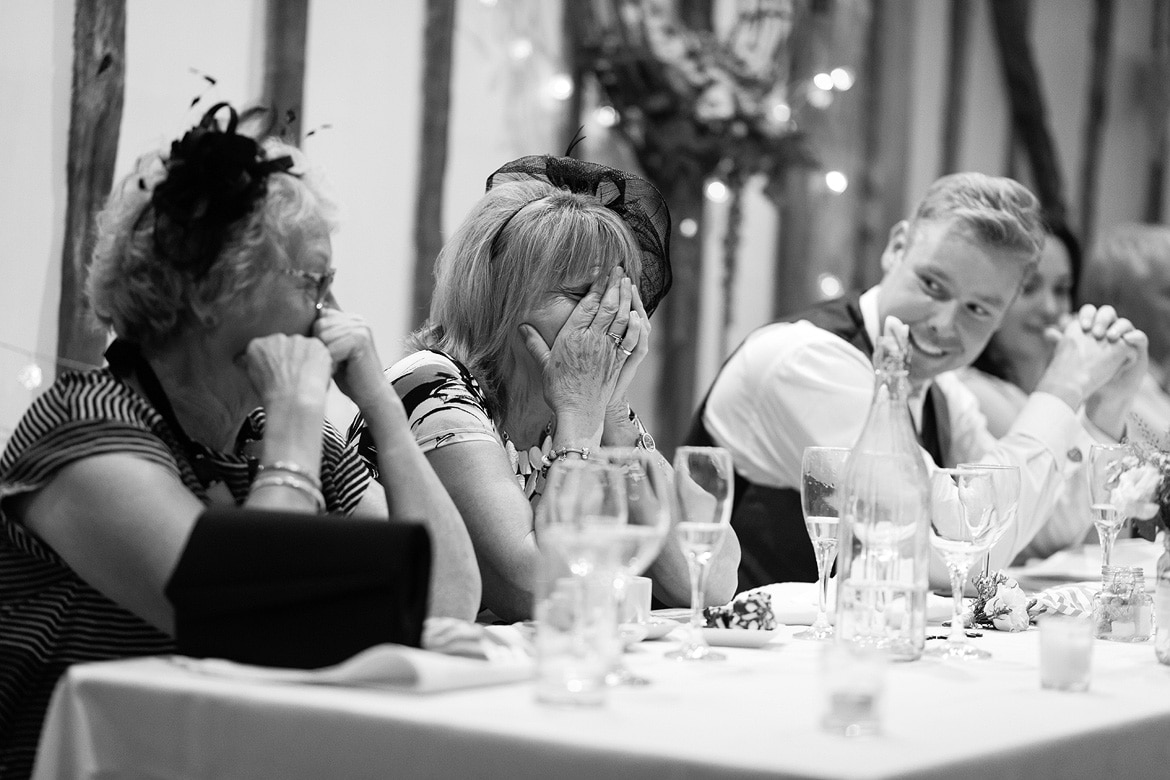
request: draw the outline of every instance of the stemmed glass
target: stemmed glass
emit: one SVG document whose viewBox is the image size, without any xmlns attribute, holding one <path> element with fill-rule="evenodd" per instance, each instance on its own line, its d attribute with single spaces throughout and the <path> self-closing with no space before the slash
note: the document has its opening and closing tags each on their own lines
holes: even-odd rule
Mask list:
<svg viewBox="0 0 1170 780">
<path fill-rule="evenodd" d="M 992 469 L 968 467 L 935 470 L 931 477 L 931 515 L 930 538 L 932 546 L 943 557 L 950 574 L 953 603 L 953 613 L 948 640 L 944 646 L 932 648 L 925 655 L 965 660 L 989 658 L 990 654 L 968 644 L 963 620 L 963 595 L 969 570 L 976 555 L 989 549 L 1005 532 L 1011 516 L 998 510 Z"/>
<path fill-rule="evenodd" d="M 1021 484 L 1020 467 L 1003 464 L 959 463 L 957 469 L 982 469 L 991 470 L 997 510 L 1005 515 L 1005 521 L 997 538 L 992 541 L 991 546 L 995 545 L 1015 520 L 1018 512 Z M 990 574 L 990 548 L 982 556 L 982 574 L 986 576 Z"/>
<path fill-rule="evenodd" d="M 669 473 L 659 454 L 638 448 L 607 448 L 599 448 L 594 457 L 614 467 L 622 474 L 627 498 L 628 523 L 616 531 L 618 548 L 614 581 L 615 604 L 619 622 L 619 632 L 625 640 L 625 624 L 620 623 L 625 610 L 626 590 L 630 578 L 641 574 L 653 561 L 661 550 L 670 528 L 671 487 Z M 606 680 L 611 684 L 643 685 L 650 681 L 635 674 L 626 667 L 619 657 Z M 639 639 L 645 636 L 644 628 L 638 627 L 643 629 Z"/>
<path fill-rule="evenodd" d="M 1113 547 L 1119 531 L 1126 518 L 1113 502 L 1113 490 L 1117 485 L 1121 467 L 1120 461 L 1129 453 L 1129 448 L 1124 445 L 1111 445 L 1095 444 L 1090 447 L 1087 472 L 1089 481 L 1090 501 L 1094 525 L 1097 531 L 1102 551 L 1102 566 L 1110 565 Z"/>
<path fill-rule="evenodd" d="M 702 635 L 705 586 L 710 562 L 721 545 L 730 519 L 734 482 L 732 459 L 728 451 L 718 447 L 678 447 L 674 461 L 675 483 L 679 520 L 675 527 L 680 546 L 687 560 L 691 584 L 691 611 L 690 628 L 679 650 L 667 653 L 667 657 L 688 660 L 723 660 L 725 655 L 711 651 Z"/>
<path fill-rule="evenodd" d="M 834 632 L 827 618 L 827 592 L 829 573 L 837 551 L 840 501 L 837 488 L 850 452 L 849 448 L 809 446 L 804 449 L 802 460 L 801 489 L 802 509 L 807 530 L 814 548 L 818 572 L 818 612 L 815 621 L 809 628 L 794 635 L 794 638 L 822 641 L 833 638 Z"/>
</svg>

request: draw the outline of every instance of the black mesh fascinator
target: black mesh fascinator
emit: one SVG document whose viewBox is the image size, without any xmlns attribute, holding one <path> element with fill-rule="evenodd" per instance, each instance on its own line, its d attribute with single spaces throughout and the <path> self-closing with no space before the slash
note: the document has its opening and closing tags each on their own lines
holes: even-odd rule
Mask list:
<svg viewBox="0 0 1170 780">
<path fill-rule="evenodd" d="M 157 251 L 176 267 L 199 278 L 207 273 L 219 255 L 231 226 L 249 214 L 266 193 L 267 176 L 275 172 L 288 172 L 294 164 L 290 156 L 268 160 L 264 150 L 254 138 L 236 132 L 240 116 L 227 102 L 220 102 L 209 109 L 197 125 L 171 144 L 170 154 L 165 163 L 166 177 L 154 187 L 151 197 L 151 206 L 155 216 L 154 236 Z M 217 115 L 227 112 L 227 127 L 221 127 Z"/>
<path fill-rule="evenodd" d="M 672 279 L 669 255 L 671 220 L 666 202 L 654 186 L 642 178 L 613 168 L 568 157 L 555 157 L 548 155 L 531 155 L 507 163 L 489 176 L 486 183 L 486 191 L 501 183 L 533 179 L 543 181 L 574 193 L 596 196 L 604 206 L 619 215 L 634 234 L 642 250 L 642 266 L 638 289 L 648 315 L 653 313 L 670 288 Z"/>
</svg>

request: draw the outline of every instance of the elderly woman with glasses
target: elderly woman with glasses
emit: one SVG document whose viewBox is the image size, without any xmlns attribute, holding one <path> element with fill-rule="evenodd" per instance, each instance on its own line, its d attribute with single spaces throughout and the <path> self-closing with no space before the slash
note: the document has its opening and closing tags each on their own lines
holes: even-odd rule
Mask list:
<svg viewBox="0 0 1170 780">
<path fill-rule="evenodd" d="M 650 348 L 650 315 L 669 288 L 669 212 L 660 194 L 647 181 L 620 171 L 566 157 L 531 156 L 505 164 L 488 179 L 488 191 L 441 251 L 435 270 L 436 284 L 428 322 L 411 339 L 416 351 L 386 372 L 404 403 L 417 440 L 456 503 L 471 534 L 484 584 L 484 607 L 498 617 L 514 621 L 531 615 L 538 560 L 533 518 L 550 464 L 559 458 L 587 458 L 598 446 L 653 447 L 653 441 L 627 403 L 627 391 Z M 676 544 L 668 542 L 649 572 L 658 602 L 673 606 L 690 604 L 687 566 Z M 711 567 L 706 596 L 714 604 L 733 596 L 740 547 L 730 533 Z M 377 450 L 360 417 L 351 429 L 371 465 L 376 462 Z"/>
<path fill-rule="evenodd" d="M 30 765 L 40 719 L 56 678 L 70 662 L 174 651 L 175 610 L 164 592 L 198 517 L 211 505 L 372 518 L 407 517 L 425 522 L 433 553 L 428 614 L 473 619 L 480 601 L 480 581 L 469 538 L 458 512 L 410 432 L 403 406 L 387 384 L 367 325 L 330 305 L 332 205 L 296 149 L 270 139 L 262 144 L 237 131 L 238 116 L 220 103 L 166 153 L 142 157 L 136 170 L 113 192 L 103 213 L 87 289 L 93 312 L 116 336 L 107 353 L 107 369 L 65 372 L 23 417 L 0 462 L 0 770 Z M 330 380 L 359 407 L 379 448 L 380 485 L 339 432 L 324 420 Z"/>
</svg>

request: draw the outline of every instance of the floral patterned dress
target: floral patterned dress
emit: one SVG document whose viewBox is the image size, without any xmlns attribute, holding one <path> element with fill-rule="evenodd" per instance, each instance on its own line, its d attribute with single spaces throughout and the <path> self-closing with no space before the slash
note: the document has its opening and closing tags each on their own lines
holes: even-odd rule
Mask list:
<svg viewBox="0 0 1170 780">
<path fill-rule="evenodd" d="M 422 350 L 406 357 L 387 370 L 386 374 L 402 401 L 416 440 L 424 453 L 449 445 L 469 441 L 492 441 L 505 450 L 519 486 L 530 501 L 542 494 L 545 481 L 542 466 L 552 447 L 551 425 L 545 430 L 538 445 L 520 452 L 490 416 L 481 387 L 466 367 L 456 359 L 438 350 Z M 350 426 L 348 437 L 351 443 L 356 439 L 359 453 L 373 473 L 377 475 L 377 449 L 364 419 L 359 415 Z"/>
</svg>

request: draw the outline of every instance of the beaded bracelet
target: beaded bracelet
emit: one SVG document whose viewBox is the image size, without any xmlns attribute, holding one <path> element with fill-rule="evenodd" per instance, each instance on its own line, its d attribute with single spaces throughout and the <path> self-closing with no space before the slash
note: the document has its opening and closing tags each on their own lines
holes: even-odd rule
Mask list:
<svg viewBox="0 0 1170 780">
<path fill-rule="evenodd" d="M 569 447 L 564 447 L 552 451 L 542 456 L 541 462 L 542 464 L 541 476 L 546 476 L 548 470 L 554 461 L 564 457 L 570 453 L 575 453 L 580 455 L 582 460 L 587 460 L 591 450 L 587 447 L 583 448 Z"/>
<path fill-rule="evenodd" d="M 299 491 L 312 499 L 318 512 L 324 512 L 326 504 L 322 491 L 303 478 L 293 474 L 281 475 L 269 474 L 257 477 L 252 483 L 251 490 L 260 489 L 266 487 L 288 487 Z"/>
<path fill-rule="evenodd" d="M 320 491 L 321 486 L 321 482 L 317 474 L 304 467 L 297 463 L 290 461 L 277 461 L 267 465 L 261 464 L 258 469 L 258 473 L 262 473 L 268 471 L 280 471 L 285 472 L 299 476 L 307 480 Z"/>
</svg>

